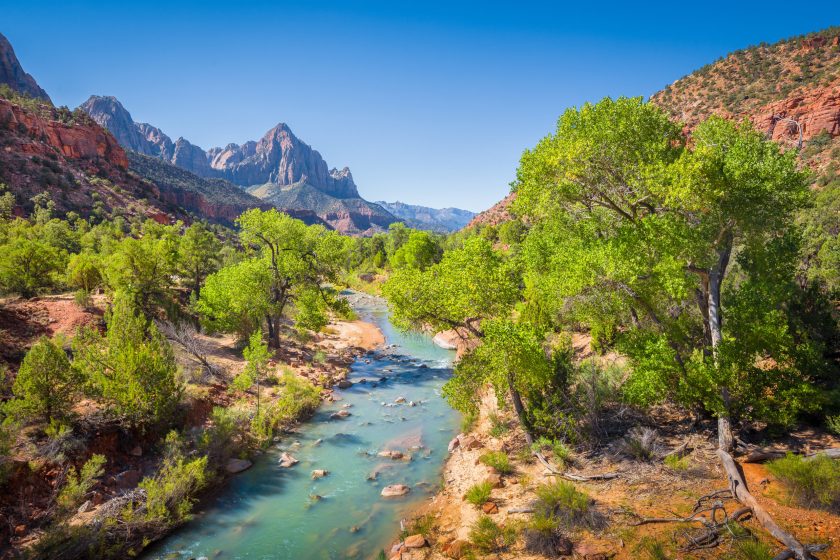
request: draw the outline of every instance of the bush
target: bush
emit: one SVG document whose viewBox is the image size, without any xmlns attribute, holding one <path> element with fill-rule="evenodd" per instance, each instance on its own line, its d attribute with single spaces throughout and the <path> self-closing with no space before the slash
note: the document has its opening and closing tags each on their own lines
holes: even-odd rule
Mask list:
<svg viewBox="0 0 840 560">
<path fill-rule="evenodd" d="M 637 427 L 632 429 L 625 435 L 622 446 L 622 451 L 628 456 L 635 459 L 645 461 L 650 461 L 656 456 L 659 451 L 658 435 L 655 430 L 648 428 L 641 428 Z"/>
<path fill-rule="evenodd" d="M 275 402 L 263 407 L 258 415 L 253 418 L 251 425 L 252 435 L 263 444 L 269 441 L 274 432 L 299 420 L 314 411 L 320 403 L 320 390 L 307 380 L 296 375 L 290 371 L 284 371 L 281 380 L 283 386 L 279 397 Z"/>
<path fill-rule="evenodd" d="M 481 516 L 472 527 L 469 536 L 471 542 L 481 551 L 485 553 L 497 552 L 506 548 L 514 543 L 516 532 L 514 528 L 500 526 L 487 516 Z"/>
<path fill-rule="evenodd" d="M 506 421 L 497 414 L 492 413 L 488 416 L 491 424 L 491 428 L 489 432 L 491 436 L 497 438 L 503 435 L 509 431 L 509 427 Z"/>
<path fill-rule="evenodd" d="M 790 489 L 792 498 L 806 507 L 819 507 L 836 510 L 840 505 L 840 461 L 834 460 L 822 454 L 810 459 L 806 459 L 789 453 L 786 457 L 769 462 L 766 466 L 770 472 L 785 483 Z"/>
<path fill-rule="evenodd" d="M 70 514 L 82 504 L 87 494 L 96 481 L 104 472 L 103 466 L 106 461 L 105 457 L 102 455 L 95 454 L 86 462 L 78 473 L 73 466 L 68 470 L 67 481 L 57 497 L 57 504 L 63 514 Z"/>
<path fill-rule="evenodd" d="M 769 546 L 759 541 L 751 539 L 739 541 L 735 547 L 737 560 L 773 560 L 774 556 Z"/>
<path fill-rule="evenodd" d="M 586 494 L 577 490 L 571 482 L 561 480 L 538 486 L 535 491 L 537 498 L 535 513 L 544 517 L 554 519 L 559 524 L 568 528 L 579 527 L 597 528 L 601 523 L 601 519 L 594 508 L 592 499 Z"/>
<path fill-rule="evenodd" d="M 207 456 L 190 460 L 180 457 L 167 459 L 156 476 L 144 478 L 138 486 L 146 492 L 146 501 L 144 510 L 142 514 L 142 521 L 172 525 L 188 520 L 194 501 L 194 496 L 204 487 L 206 480 L 206 474 Z M 133 512 L 129 510 L 123 513 L 127 517 L 132 517 Z"/>
<path fill-rule="evenodd" d="M 676 454 L 672 454 L 665 457 L 664 464 L 670 469 L 674 471 L 684 471 L 688 470 L 689 466 L 689 461 L 688 457 L 680 457 Z"/>
<path fill-rule="evenodd" d="M 466 501 L 476 506 L 480 506 L 487 502 L 491 495 L 493 487 L 490 482 L 483 482 L 471 486 L 466 492 L 464 497 Z"/>
<path fill-rule="evenodd" d="M 830 431 L 836 435 L 840 436 L 840 414 L 835 416 L 830 416 L 826 418 L 826 423 L 827 427 Z"/>
<path fill-rule="evenodd" d="M 570 541 L 563 535 L 556 518 L 538 513 L 537 512 L 523 532 L 526 551 L 551 558 L 566 554 L 571 546 Z"/>
<path fill-rule="evenodd" d="M 507 454 L 503 452 L 500 451 L 496 452 L 490 452 L 486 453 L 479 458 L 480 462 L 494 469 L 499 473 L 504 474 L 508 474 L 513 473 L 514 469 L 510 462 Z"/>
<path fill-rule="evenodd" d="M 247 432 L 248 422 L 245 411 L 239 408 L 214 407 L 210 417 L 211 422 L 210 426 L 203 430 L 198 440 L 198 448 L 200 453 L 208 457 L 208 463 L 212 468 L 216 468 L 224 464 L 231 457 L 237 455 L 244 445 Z"/>
</svg>

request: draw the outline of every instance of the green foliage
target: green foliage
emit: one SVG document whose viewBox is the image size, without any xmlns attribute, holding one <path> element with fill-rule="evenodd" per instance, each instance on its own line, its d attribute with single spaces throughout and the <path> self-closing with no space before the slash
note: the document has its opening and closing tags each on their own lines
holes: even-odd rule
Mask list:
<svg viewBox="0 0 840 560">
<path fill-rule="evenodd" d="M 402 268 L 410 268 L 424 270 L 434 263 L 439 257 L 439 249 L 432 236 L 429 232 L 423 231 L 411 231 L 406 242 L 397 249 L 392 256 L 390 261 L 393 268 L 397 269 Z"/>
<path fill-rule="evenodd" d="M 510 430 L 510 428 L 506 421 L 502 417 L 495 413 L 490 413 L 489 418 L 491 426 L 489 433 L 492 437 L 501 437 Z"/>
<path fill-rule="evenodd" d="M 140 515 L 142 521 L 170 526 L 189 520 L 195 496 L 206 484 L 207 457 L 188 459 L 182 456 L 168 457 L 155 477 L 144 478 L 138 486 L 146 492 L 145 507 Z M 135 519 L 135 512 L 129 509 L 123 512 L 123 516 L 128 519 Z"/>
<path fill-rule="evenodd" d="M 625 393 L 632 401 L 646 405 L 668 397 L 713 412 L 788 424 L 800 413 L 819 406 L 813 381 L 825 364 L 818 341 L 784 309 L 798 301 L 794 280 L 799 241 L 793 226 L 794 215 L 809 199 L 806 176 L 797 169 L 794 152 L 784 153 L 749 126 L 713 117 L 695 128 L 691 148 L 684 147 L 679 129 L 661 110 L 638 99 L 621 98 L 568 110 L 558 121 L 557 130 L 523 155 L 518 174 L 514 212 L 526 217 L 532 225 L 523 246 L 525 295 L 563 325 L 583 324 L 593 329 L 599 350 L 613 343 L 631 360 L 632 372 Z M 711 277 L 722 277 L 721 294 L 707 286 Z M 722 388 L 726 388 L 732 400 L 723 404 Z"/>
<path fill-rule="evenodd" d="M 17 421 L 26 422 L 34 420 L 42 420 L 49 423 L 54 419 L 65 417 L 70 411 L 77 393 L 79 378 L 73 370 L 65 352 L 52 340 L 42 337 L 27 353 L 21 365 L 12 388 L 14 398 L 7 402 L 4 408 L 6 412 Z"/>
<path fill-rule="evenodd" d="M 281 379 L 281 388 L 279 396 L 276 401 L 265 406 L 253 419 L 251 423 L 251 434 L 261 444 L 267 444 L 275 432 L 283 427 L 287 427 L 298 421 L 305 416 L 311 414 L 320 405 L 320 390 L 309 381 L 296 375 L 292 372 L 285 371 Z"/>
<path fill-rule="evenodd" d="M 239 454 L 246 447 L 249 422 L 244 409 L 233 407 L 214 407 L 210 417 L 209 426 L 204 429 L 198 438 L 197 447 L 200 453 L 208 458 L 208 466 L 212 468 L 220 468 L 230 458 Z"/>
<path fill-rule="evenodd" d="M 642 553 L 645 560 L 670 560 L 670 558 L 667 554 L 664 545 L 660 542 L 651 537 L 643 537 L 635 549 L 637 553 Z"/>
<path fill-rule="evenodd" d="M 674 471 L 680 472 L 688 470 L 690 465 L 688 457 L 681 457 L 675 454 L 665 456 L 663 463 L 669 468 Z"/>
<path fill-rule="evenodd" d="M 775 556 L 770 547 L 766 544 L 760 541 L 750 538 L 738 540 L 735 546 L 736 556 L 736 560 L 772 560 Z"/>
<path fill-rule="evenodd" d="M 195 222 L 184 231 L 179 243 L 176 270 L 197 297 L 204 279 L 219 268 L 222 244 L 214 234 L 203 222 Z"/>
<path fill-rule="evenodd" d="M 593 529 L 599 527 L 600 519 L 593 505 L 592 499 L 586 494 L 577 490 L 571 482 L 558 480 L 553 482 L 538 486 L 535 490 L 537 498 L 535 513 L 554 520 L 559 524 L 567 528 L 586 527 Z"/>
<path fill-rule="evenodd" d="M 808 459 L 795 455 L 789 454 L 785 457 L 767 463 L 768 470 L 787 485 L 791 493 L 791 497 L 797 502 L 807 507 L 819 507 L 837 510 L 840 505 L 840 461 L 832 459 L 823 454 Z"/>
<path fill-rule="evenodd" d="M 513 466 L 510 462 L 507 454 L 501 451 L 492 451 L 484 454 L 479 457 L 479 461 L 483 464 L 491 467 L 501 474 L 511 474 L 514 470 Z"/>
<path fill-rule="evenodd" d="M 5 291 L 15 293 L 27 298 L 35 296 L 41 290 L 55 286 L 60 278 L 59 274 L 63 270 L 65 257 L 62 251 L 32 236 L 35 232 L 34 228 L 21 228 L 14 232 L 12 237 L 0 246 L 0 288 Z"/>
<path fill-rule="evenodd" d="M 501 551 L 507 548 L 515 542 L 516 531 L 513 527 L 501 526 L 496 523 L 488 516 L 482 514 L 472 527 L 469 534 L 469 539 L 476 548 L 482 552 L 489 553 Z"/>
<path fill-rule="evenodd" d="M 493 487 L 491 483 L 487 482 L 482 482 L 471 486 L 466 492 L 464 496 L 464 499 L 473 505 L 480 506 L 487 502 L 490 498 Z"/>
<path fill-rule="evenodd" d="M 195 307 L 196 311 L 200 314 L 205 327 L 214 331 L 233 332 L 246 339 L 257 329 L 259 329 L 265 315 L 274 309 L 270 299 L 271 276 L 268 264 L 265 260 L 248 259 L 225 267 L 207 278 Z"/>
<path fill-rule="evenodd" d="M 84 293 L 89 294 L 101 285 L 103 281 L 101 270 L 102 265 L 97 254 L 90 253 L 79 253 L 71 256 L 68 262 L 65 277 L 65 281 L 68 286 L 81 291 Z"/>
<path fill-rule="evenodd" d="M 87 376 L 92 393 L 105 402 L 109 409 L 130 426 L 143 426 L 164 423 L 170 419 L 181 397 L 182 387 L 176 376 L 177 368 L 172 349 L 155 325 L 136 310 L 132 296 L 118 291 L 106 316 L 107 332 L 103 337 L 95 329 L 86 329 L 74 341 L 75 360 L 73 365 Z"/>
<path fill-rule="evenodd" d="M 82 504 L 91 488 L 104 473 L 103 467 L 106 462 L 106 458 L 102 455 L 94 454 L 83 466 L 78 473 L 74 467 L 70 467 L 65 484 L 62 488 L 57 498 L 57 504 L 64 515 L 71 514 Z"/>
<path fill-rule="evenodd" d="M 835 435 L 840 436 L 840 415 L 836 415 L 834 416 L 830 416 L 826 418 L 826 424 L 828 429 Z"/>
</svg>

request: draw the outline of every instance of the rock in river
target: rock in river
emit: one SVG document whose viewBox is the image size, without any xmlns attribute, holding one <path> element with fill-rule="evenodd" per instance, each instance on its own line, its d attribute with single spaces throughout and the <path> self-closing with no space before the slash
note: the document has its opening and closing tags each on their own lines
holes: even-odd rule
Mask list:
<svg viewBox="0 0 840 560">
<path fill-rule="evenodd" d="M 235 474 L 246 470 L 252 466 L 251 461 L 243 459 L 231 458 L 233 459 L 229 459 L 225 467 L 226 471 L 231 474 Z"/>
<path fill-rule="evenodd" d="M 426 544 L 426 540 L 422 534 L 416 534 L 407 537 L 404 542 L 404 547 L 409 549 L 414 548 L 423 548 Z"/>
<path fill-rule="evenodd" d="M 312 471 L 311 475 L 312 479 L 319 479 L 324 477 L 328 475 L 329 471 L 322 469 L 317 469 Z"/>
<path fill-rule="evenodd" d="M 291 467 L 299 462 L 295 457 L 288 453 L 283 452 L 280 457 L 279 462 L 280 467 L 287 468 Z"/>
<path fill-rule="evenodd" d="M 342 419 L 351 416 L 351 414 L 348 410 L 344 409 L 342 409 L 330 415 L 331 420 L 332 419 Z"/>
<path fill-rule="evenodd" d="M 395 484 L 393 485 L 389 485 L 384 487 L 381 492 L 381 497 L 396 497 L 403 496 L 409 493 L 411 488 L 406 485 L 402 484 Z"/>
</svg>

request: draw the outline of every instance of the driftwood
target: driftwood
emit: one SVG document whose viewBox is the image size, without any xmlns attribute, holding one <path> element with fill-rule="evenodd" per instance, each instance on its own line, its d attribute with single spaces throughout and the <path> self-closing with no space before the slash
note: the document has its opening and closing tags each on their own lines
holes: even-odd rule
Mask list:
<svg viewBox="0 0 840 560">
<path fill-rule="evenodd" d="M 760 463 L 784 457 L 789 453 L 797 453 L 792 449 L 783 450 L 767 449 L 750 449 L 742 460 L 744 463 Z M 832 459 L 840 459 L 840 448 L 828 448 L 830 449 L 819 450 L 808 453 L 804 456 L 805 460 L 811 460 L 820 455 L 824 455 Z"/>
<path fill-rule="evenodd" d="M 781 528 L 751 494 L 748 489 L 743 476 L 738 466 L 730 454 L 722 449 L 718 449 L 717 454 L 720 459 L 727 474 L 732 495 L 741 503 L 749 508 L 755 518 L 771 535 L 790 549 L 797 560 L 809 560 L 814 559 L 809 550 L 792 535 Z"/>
</svg>

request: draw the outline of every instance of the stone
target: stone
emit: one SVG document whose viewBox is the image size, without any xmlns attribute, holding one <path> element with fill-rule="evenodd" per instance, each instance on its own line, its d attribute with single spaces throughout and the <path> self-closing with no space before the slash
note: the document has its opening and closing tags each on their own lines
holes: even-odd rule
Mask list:
<svg viewBox="0 0 840 560">
<path fill-rule="evenodd" d="M 281 454 L 279 461 L 279 466 L 283 468 L 287 468 L 291 467 L 299 462 L 295 457 L 288 453 L 285 452 Z"/>
<path fill-rule="evenodd" d="M 481 447 L 481 443 L 474 436 L 462 434 L 458 436 L 459 442 L 460 447 L 464 449 L 469 450 L 476 449 Z"/>
<path fill-rule="evenodd" d="M 406 402 L 406 398 L 402 396 L 397 396 L 399 397 L 395 398 L 394 403 L 399 404 L 404 403 Z"/>
<path fill-rule="evenodd" d="M 460 443 L 460 441 L 458 437 L 457 436 L 451 440 L 450 441 L 448 445 L 448 453 L 452 453 L 456 450 L 455 449 L 459 447 Z"/>
<path fill-rule="evenodd" d="M 348 380 L 344 379 L 340 381 L 339 381 L 337 385 L 339 389 L 348 389 L 353 386 L 353 383 Z"/>
<path fill-rule="evenodd" d="M 311 472 L 311 475 L 312 479 L 319 479 L 325 477 L 329 474 L 329 471 L 322 469 L 316 469 Z"/>
<path fill-rule="evenodd" d="M 26 532 L 26 526 L 21 524 L 16 526 L 15 525 L 14 532 L 16 536 L 21 536 L 25 534 Z"/>
<path fill-rule="evenodd" d="M 383 457 L 390 458 L 395 460 L 399 460 L 404 458 L 404 454 L 402 452 L 395 450 L 383 450 L 378 453 L 378 456 Z"/>
<path fill-rule="evenodd" d="M 252 462 L 246 459 L 230 458 L 225 466 L 225 470 L 230 474 L 236 474 L 248 469 L 252 466 Z"/>
<path fill-rule="evenodd" d="M 493 473 L 488 475 L 485 481 L 490 484 L 492 488 L 502 488 L 502 479 L 500 475 L 496 473 Z"/>
<path fill-rule="evenodd" d="M 555 551 L 558 556 L 571 556 L 573 553 L 573 544 L 571 540 L 564 536 L 560 536 L 556 538 L 554 543 L 555 547 Z"/>
<path fill-rule="evenodd" d="M 407 537 L 404 542 L 404 546 L 409 549 L 416 548 L 421 548 L 426 545 L 426 541 L 425 537 L 421 534 L 416 534 Z"/>
<path fill-rule="evenodd" d="M 130 451 L 130 455 L 137 457 L 141 457 L 143 453 L 141 446 L 137 445 Z"/>
<path fill-rule="evenodd" d="M 118 487 L 122 489 L 135 488 L 142 478 L 142 474 L 139 470 L 131 469 L 132 470 L 127 470 L 120 473 L 115 476 L 115 481 Z"/>
<path fill-rule="evenodd" d="M 332 419 L 343 419 L 348 417 L 352 415 L 348 410 L 344 409 L 343 409 L 331 414 L 330 417 Z"/>
<path fill-rule="evenodd" d="M 499 512 L 499 509 L 496 503 L 487 501 L 482 506 L 482 511 L 486 514 L 495 514 Z"/>
<path fill-rule="evenodd" d="M 445 547 L 443 551 L 449 558 L 459 559 L 465 556 L 469 547 L 469 543 L 466 540 L 456 539 Z"/>
<path fill-rule="evenodd" d="M 402 484 L 392 484 L 384 487 L 381 492 L 381 497 L 396 497 L 403 496 L 409 493 L 411 488 L 406 485 Z"/>
<path fill-rule="evenodd" d="M 90 511 L 93 507 L 92 501 L 91 500 L 87 500 L 78 508 L 77 512 L 81 514 Z"/>
</svg>

